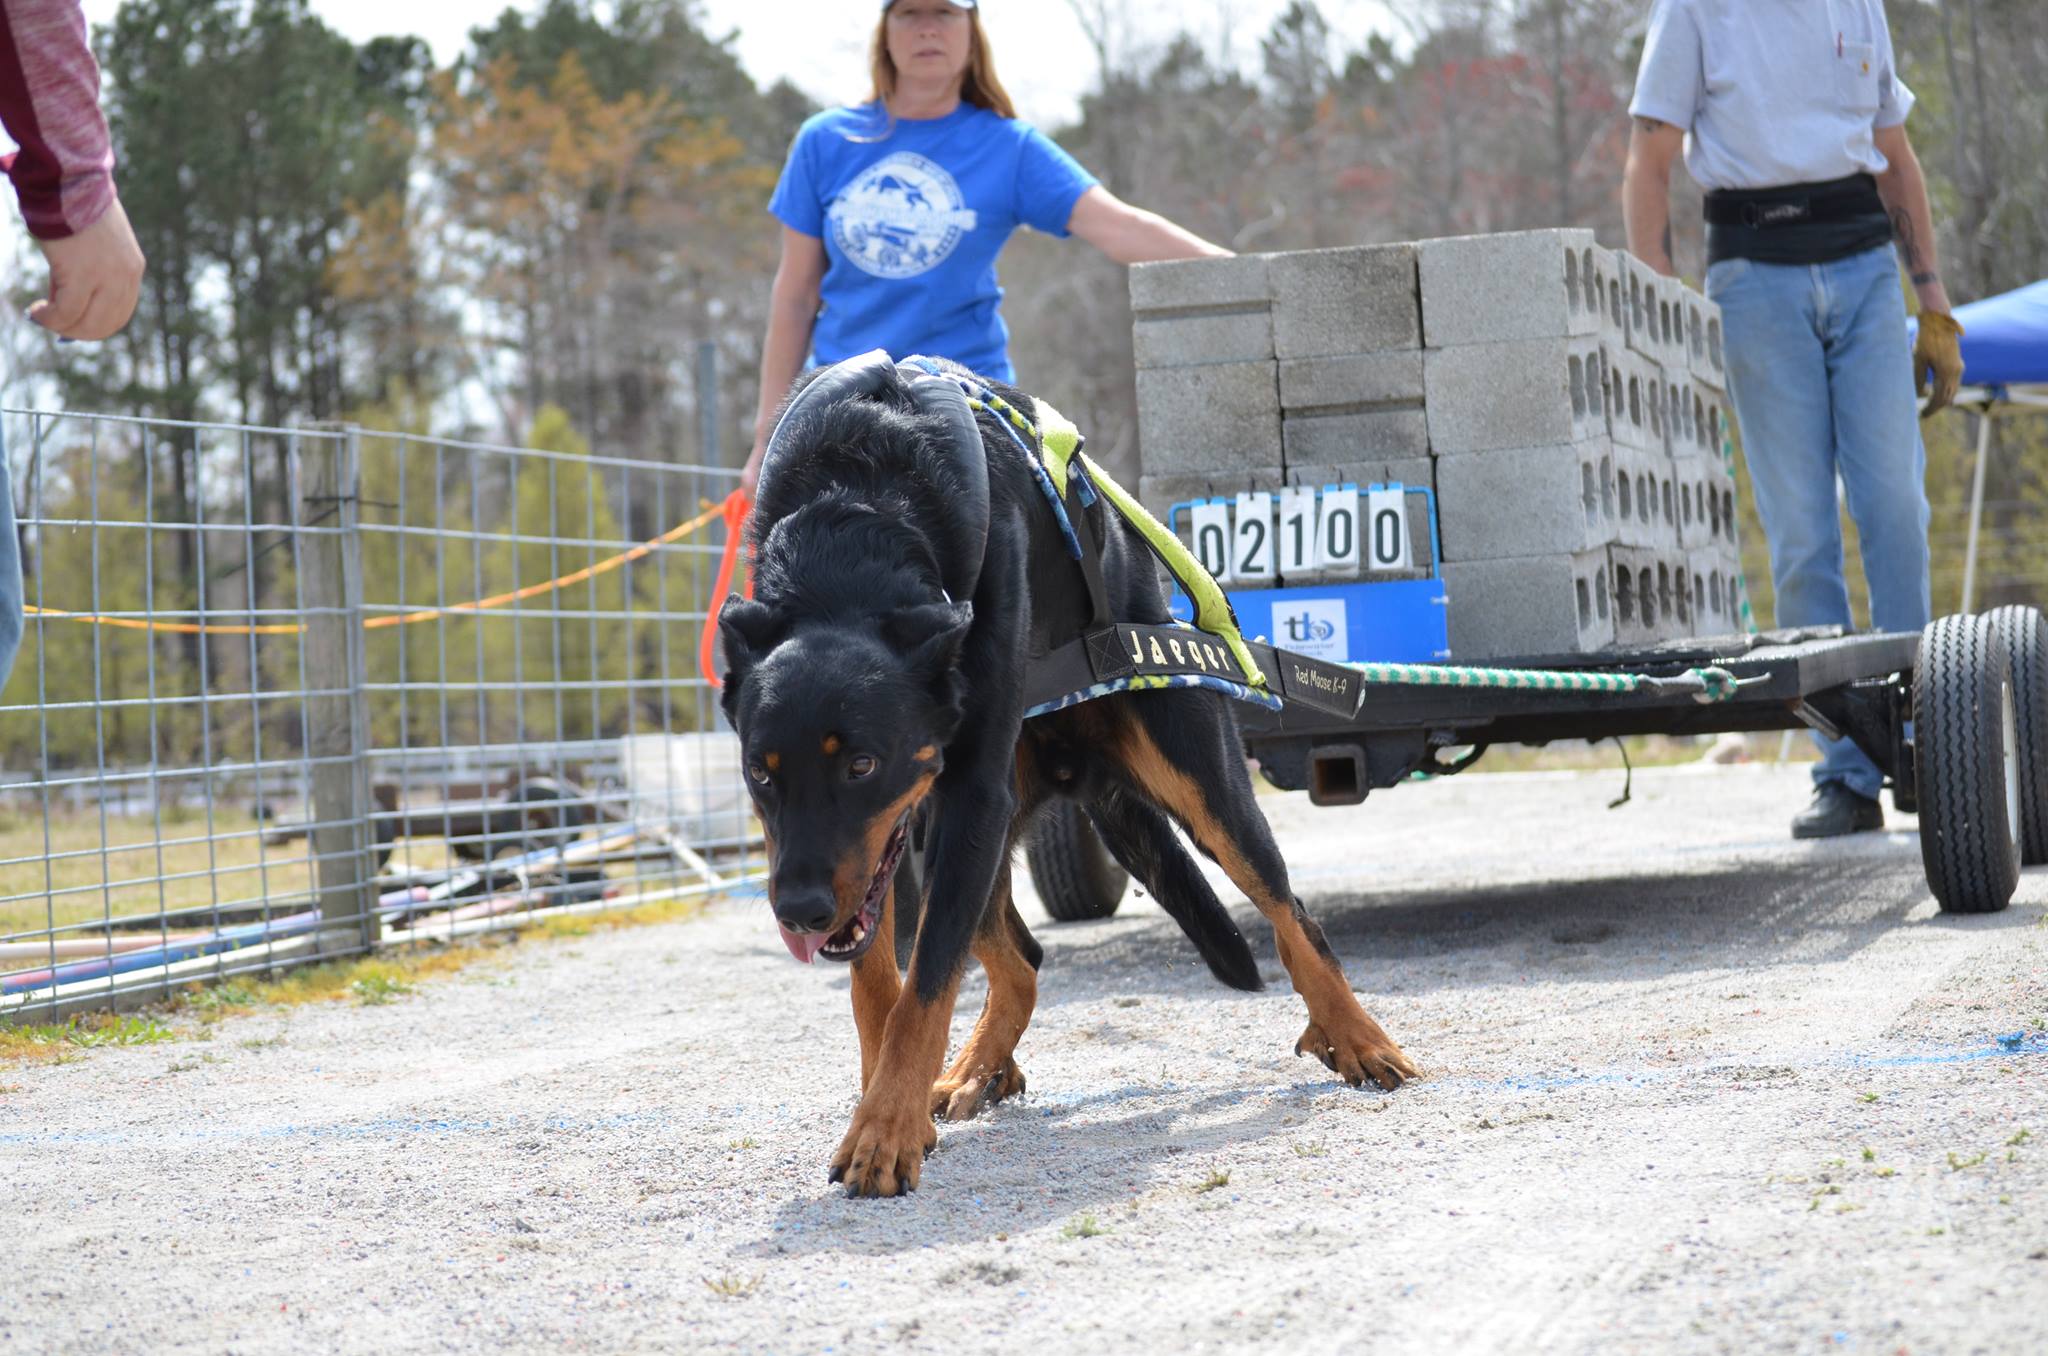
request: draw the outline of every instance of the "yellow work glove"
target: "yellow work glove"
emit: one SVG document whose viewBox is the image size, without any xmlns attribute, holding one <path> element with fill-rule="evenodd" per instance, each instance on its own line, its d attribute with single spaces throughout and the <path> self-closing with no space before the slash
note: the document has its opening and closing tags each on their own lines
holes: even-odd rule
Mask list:
<svg viewBox="0 0 2048 1356">
<path fill-rule="evenodd" d="M 1964 367 L 1959 348 L 1959 340 L 1964 332 L 1953 316 L 1945 313 L 1924 310 L 1920 313 L 1918 333 L 1912 356 L 1915 393 L 1927 394 L 1926 387 L 1931 377 L 1931 395 L 1922 413 L 1923 419 L 1952 404 L 1960 385 Z"/>
</svg>

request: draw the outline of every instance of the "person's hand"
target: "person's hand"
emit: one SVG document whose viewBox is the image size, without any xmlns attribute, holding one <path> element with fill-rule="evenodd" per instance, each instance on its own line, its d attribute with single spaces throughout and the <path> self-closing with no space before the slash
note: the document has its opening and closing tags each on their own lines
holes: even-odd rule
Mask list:
<svg viewBox="0 0 2048 1356">
<path fill-rule="evenodd" d="M 38 242 L 51 268 L 49 296 L 32 304 L 27 313 L 31 320 L 63 337 L 76 340 L 103 340 L 115 334 L 127 323 L 135 310 L 146 262 L 118 197 L 94 224 L 66 238 Z"/>
<path fill-rule="evenodd" d="M 751 499 L 755 496 L 760 472 L 765 453 L 767 440 L 765 436 L 758 436 L 741 473 L 740 489 Z"/>
<path fill-rule="evenodd" d="M 1913 374 L 1916 393 L 1926 393 L 1924 389 L 1931 375 L 1931 394 L 1922 413 L 1923 419 L 1948 406 L 1953 402 L 1961 383 L 1964 367 L 1958 342 L 1964 331 L 1951 315 L 1940 311 L 1922 310 L 1913 355 Z"/>
</svg>

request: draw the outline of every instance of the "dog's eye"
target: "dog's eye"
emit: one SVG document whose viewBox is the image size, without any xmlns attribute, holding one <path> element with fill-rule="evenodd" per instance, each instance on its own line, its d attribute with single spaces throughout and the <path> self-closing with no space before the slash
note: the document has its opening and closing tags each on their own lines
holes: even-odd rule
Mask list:
<svg viewBox="0 0 2048 1356">
<path fill-rule="evenodd" d="M 862 779 L 871 775 L 877 770 L 878 762 L 872 755 L 856 755 L 848 764 L 847 774 L 850 780 Z"/>
<path fill-rule="evenodd" d="M 765 767 L 758 764 L 750 763 L 747 768 L 747 772 L 751 780 L 758 785 L 765 786 L 770 783 L 770 775 Z"/>
</svg>

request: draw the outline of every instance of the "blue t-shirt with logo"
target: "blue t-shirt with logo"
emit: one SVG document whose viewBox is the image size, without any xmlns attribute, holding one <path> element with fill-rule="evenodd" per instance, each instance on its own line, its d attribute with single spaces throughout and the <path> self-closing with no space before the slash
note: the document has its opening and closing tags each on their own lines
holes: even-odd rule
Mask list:
<svg viewBox="0 0 2048 1356">
<path fill-rule="evenodd" d="M 828 110 L 806 120 L 795 138 L 769 209 L 785 226 L 823 241 L 828 259 L 813 338 L 813 361 L 826 365 L 879 347 L 898 359 L 918 353 L 949 358 L 996 380 L 1013 381 L 995 261 L 1019 223 L 1061 237 L 1080 197 L 1098 182 L 1067 153 L 1030 125 L 963 102 L 944 118 L 890 120 L 879 104 Z"/>
</svg>

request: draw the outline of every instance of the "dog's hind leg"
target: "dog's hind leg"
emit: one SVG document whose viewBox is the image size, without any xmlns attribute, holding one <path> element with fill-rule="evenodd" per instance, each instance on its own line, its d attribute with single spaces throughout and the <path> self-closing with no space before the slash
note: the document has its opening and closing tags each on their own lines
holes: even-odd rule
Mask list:
<svg viewBox="0 0 2048 1356">
<path fill-rule="evenodd" d="M 1229 986 L 1250 992 L 1264 987 L 1255 962 L 1241 931 L 1175 836 L 1166 815 L 1144 797 L 1114 785 L 1089 804 L 1090 816 L 1111 855 L 1154 896 L 1163 909 L 1180 925 L 1216 977 Z"/>
<path fill-rule="evenodd" d="M 1112 755 L 1134 788 L 1163 807 L 1253 902 L 1274 930 L 1280 958 L 1309 1011 L 1309 1024 L 1296 1046 L 1296 1054 L 1313 1054 L 1355 1086 L 1370 1077 L 1389 1091 L 1417 1074 L 1415 1066 L 1358 1001 L 1323 933 L 1292 892 L 1283 859 L 1255 799 L 1231 723 L 1208 694 L 1166 690 L 1130 700 Z"/>
<path fill-rule="evenodd" d="M 861 1086 L 864 1091 L 877 1066 L 887 1018 L 900 996 L 901 986 L 894 943 L 895 909 L 895 883 L 892 879 L 884 900 L 874 940 L 852 966 L 851 997 L 861 1056 Z"/>
<path fill-rule="evenodd" d="M 1014 908 L 1008 872 L 999 874 L 997 893 L 973 942 L 973 953 L 986 973 L 989 987 L 984 1009 L 959 1055 L 932 1088 L 932 1115 L 953 1121 L 970 1119 L 985 1106 L 1025 1091 L 1025 1078 L 1013 1055 L 1034 1010 L 1037 994 L 1037 972 L 1043 953 Z"/>
</svg>

